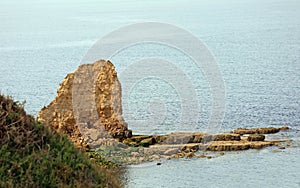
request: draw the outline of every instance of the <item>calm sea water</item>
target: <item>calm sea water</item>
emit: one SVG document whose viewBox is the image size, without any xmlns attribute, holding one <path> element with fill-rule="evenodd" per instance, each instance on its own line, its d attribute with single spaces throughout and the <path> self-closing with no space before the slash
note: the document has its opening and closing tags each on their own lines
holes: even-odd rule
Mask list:
<svg viewBox="0 0 300 188">
<path fill-rule="evenodd" d="M 39 110 L 54 99 L 59 84 L 68 73 L 75 70 L 90 47 L 99 39 L 110 32 L 125 25 L 141 22 L 152 21 L 164 22 L 176 25 L 189 31 L 203 41 L 214 55 L 223 77 L 226 89 L 226 111 L 221 130 L 226 131 L 239 127 L 256 127 L 288 125 L 294 129 L 293 133 L 282 135 L 299 141 L 300 117 L 300 38 L 300 2 L 296 0 L 244 0 L 211 1 L 205 0 L 187 2 L 183 1 L 104 1 L 88 0 L 46 1 L 31 0 L 27 1 L 15 0 L 0 1 L 0 92 L 9 95 L 20 101 L 26 100 L 26 111 L 36 115 Z M 128 106 L 124 106 L 124 115 L 130 129 L 137 133 L 149 134 L 155 133 L 159 134 L 175 131 L 203 131 L 207 129 L 211 105 L 210 88 L 201 71 L 194 68 L 190 59 L 180 52 L 158 44 L 141 44 L 124 50 L 110 60 L 115 64 L 124 90 L 131 89 L 130 97 L 126 99 Z M 255 186 L 262 187 L 300 187 L 300 171 L 299 146 L 276 153 L 271 153 L 272 149 L 244 152 L 240 154 L 231 153 L 219 158 L 208 160 L 204 159 L 190 160 L 173 160 L 165 162 L 161 166 L 149 165 L 129 168 L 128 177 L 128 187 L 230 187 L 234 186 L 245 187 Z M 137 81 L 132 77 L 126 77 L 126 69 L 130 64 L 146 57 L 162 58 L 174 64 L 187 75 L 193 84 L 193 89 L 201 105 L 198 122 L 180 119 L 185 103 L 175 85 L 154 77 L 150 77 Z M 137 82 L 133 88 L 125 88 L 133 81 Z M 144 70 L 157 69 L 149 64 Z M 170 71 L 170 77 L 177 78 Z M 165 114 L 162 118 L 158 114 Z"/>
</svg>

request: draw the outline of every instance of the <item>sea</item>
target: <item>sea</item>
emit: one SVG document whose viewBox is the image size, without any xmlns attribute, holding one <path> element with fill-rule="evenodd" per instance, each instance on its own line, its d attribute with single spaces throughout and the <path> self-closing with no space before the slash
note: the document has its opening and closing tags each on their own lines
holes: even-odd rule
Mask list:
<svg viewBox="0 0 300 188">
<path fill-rule="evenodd" d="M 125 187 L 170 187 L 174 188 L 205 187 L 280 187 L 293 188 L 300 187 L 300 23 L 300 0 L 167 0 L 163 1 L 153 0 L 63 0 L 1 0 L 0 7 L 0 92 L 21 102 L 25 101 L 25 108 L 27 112 L 36 116 L 41 108 L 50 103 L 55 97 L 59 85 L 67 74 L 74 71 L 80 64 L 92 62 L 97 59 L 109 59 L 115 66 L 123 91 L 123 117 L 134 134 L 164 134 L 174 132 L 227 132 L 240 127 L 248 128 L 289 126 L 291 130 L 277 133 L 273 138 L 292 139 L 291 146 L 279 151 L 276 147 L 238 152 L 227 152 L 222 156 L 209 159 L 181 159 L 161 160 L 159 165 L 155 162 L 128 166 L 124 180 Z M 196 58 L 206 56 L 201 60 Z"/>
</svg>

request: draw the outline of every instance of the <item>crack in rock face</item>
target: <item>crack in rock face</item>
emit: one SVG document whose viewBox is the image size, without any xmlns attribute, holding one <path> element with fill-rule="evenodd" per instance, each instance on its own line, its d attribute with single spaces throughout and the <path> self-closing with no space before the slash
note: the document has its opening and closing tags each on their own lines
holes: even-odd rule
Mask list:
<svg viewBox="0 0 300 188">
<path fill-rule="evenodd" d="M 68 135 L 71 141 L 72 141 L 78 146 L 83 146 L 92 145 L 100 140 L 113 139 L 121 141 L 132 136 L 132 131 L 127 129 L 127 124 L 124 120 L 122 114 L 122 102 L 121 85 L 117 77 L 117 74 L 114 66 L 110 61 L 100 60 L 90 64 L 86 64 L 80 65 L 76 71 L 67 75 L 57 91 L 57 95 L 53 101 L 39 112 L 38 117 L 38 121 L 47 126 L 53 127 L 57 131 Z"/>
</svg>

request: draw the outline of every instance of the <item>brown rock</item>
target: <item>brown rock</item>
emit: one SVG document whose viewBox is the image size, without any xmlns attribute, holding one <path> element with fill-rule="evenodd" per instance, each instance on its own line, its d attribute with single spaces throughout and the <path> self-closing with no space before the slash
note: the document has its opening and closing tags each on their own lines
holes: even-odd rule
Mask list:
<svg viewBox="0 0 300 188">
<path fill-rule="evenodd" d="M 122 141 L 122 143 L 127 145 L 129 146 L 136 147 L 140 145 L 138 143 L 133 141 L 129 139 L 126 139 Z"/>
<path fill-rule="evenodd" d="M 204 135 L 202 139 L 201 143 L 206 143 L 214 141 L 214 136 L 212 135 Z"/>
<path fill-rule="evenodd" d="M 198 158 L 205 158 L 207 157 L 203 154 L 199 155 L 194 157 Z"/>
<path fill-rule="evenodd" d="M 198 133 L 199 134 L 195 134 L 193 135 L 193 139 L 192 143 L 201 143 L 204 136 L 204 134 Z"/>
<path fill-rule="evenodd" d="M 152 138 L 152 136 L 148 135 L 134 135 L 130 138 L 128 139 L 131 140 L 135 142 L 139 143 L 143 140 L 150 138 Z"/>
<path fill-rule="evenodd" d="M 282 130 L 288 130 L 291 129 L 287 126 L 283 126 L 279 129 Z"/>
<path fill-rule="evenodd" d="M 195 143 L 201 143 L 201 142 L 203 138 L 206 134 L 205 133 L 195 132 L 197 133 L 189 132 L 183 132 L 181 133 L 173 133 L 165 135 L 153 136 L 158 144 L 178 144 Z"/>
<path fill-rule="evenodd" d="M 110 61 L 100 60 L 90 64 L 80 65 L 76 71 L 67 75 L 57 91 L 57 95 L 53 101 L 39 112 L 38 116 L 38 120 L 45 125 L 53 127 L 58 131 L 67 134 L 71 140 L 78 144 L 80 143 L 81 137 L 83 137 L 85 141 L 89 139 L 94 141 L 94 140 L 104 136 L 111 136 L 120 140 L 131 136 L 131 131 L 127 129 L 127 125 L 122 116 L 121 95 L 121 86 L 117 77 L 117 74 L 113 65 Z"/>
<path fill-rule="evenodd" d="M 265 135 L 261 134 L 252 134 L 248 136 L 247 140 L 250 141 L 264 141 L 265 137 Z"/>
<path fill-rule="evenodd" d="M 276 149 L 271 151 L 274 153 L 282 152 L 281 151 Z"/>
<path fill-rule="evenodd" d="M 148 138 L 141 140 L 140 145 L 141 146 L 145 147 L 149 147 L 149 146 L 154 144 L 155 143 L 155 139 L 151 137 L 149 138 Z"/>
<path fill-rule="evenodd" d="M 165 134 L 166 138 L 164 138 L 163 143 L 166 144 L 183 144 L 192 142 L 193 138 L 193 134 L 191 133 L 171 133 L 173 134 L 166 135 Z"/>
<path fill-rule="evenodd" d="M 175 148 L 173 148 L 166 150 L 164 153 L 164 155 L 169 156 L 173 155 L 179 152 L 179 149 Z"/>
<path fill-rule="evenodd" d="M 171 156 L 173 158 L 184 158 L 185 156 L 185 154 L 183 153 L 178 153 Z"/>
<path fill-rule="evenodd" d="M 253 149 L 260 149 L 270 146 L 274 145 L 273 144 L 272 142 L 260 141 L 256 141 L 254 142 L 249 142 L 250 144 L 250 148 Z"/>
<path fill-rule="evenodd" d="M 280 146 L 279 149 L 285 149 L 285 147 L 284 146 Z"/>
<path fill-rule="evenodd" d="M 195 156 L 194 152 L 187 152 L 189 153 L 185 153 L 185 157 L 187 158 L 191 158 Z"/>
<path fill-rule="evenodd" d="M 250 148 L 250 144 L 246 142 L 234 141 L 215 141 L 208 144 L 207 149 L 207 150 L 212 151 L 231 151 L 246 150 Z"/>
<path fill-rule="evenodd" d="M 257 141 L 253 142 L 247 141 L 216 141 L 209 143 L 207 147 L 207 150 L 212 151 L 235 151 L 253 149 L 260 149 L 269 146 L 271 146 L 275 143 L 272 142 L 266 141 Z"/>
<path fill-rule="evenodd" d="M 228 134 L 224 133 L 226 134 L 222 134 L 214 135 L 213 137 L 213 141 L 240 141 L 241 139 L 240 135 L 238 134 Z"/>
<path fill-rule="evenodd" d="M 272 146 L 272 143 L 270 142 L 265 142 L 257 141 L 255 142 L 250 142 L 250 148 L 253 149 L 260 149 L 264 148 L 268 146 Z"/>
<path fill-rule="evenodd" d="M 225 152 L 221 152 L 218 154 L 222 155 L 225 155 Z"/>
<path fill-rule="evenodd" d="M 161 143 L 165 140 L 166 140 L 168 136 L 164 135 L 156 135 L 152 137 L 155 139 L 156 143 L 160 144 Z"/>
<path fill-rule="evenodd" d="M 185 144 L 185 146 L 181 149 L 183 150 L 194 151 L 198 151 L 200 147 L 200 144 L 196 143 L 188 143 L 190 144 Z"/>
<path fill-rule="evenodd" d="M 255 128 L 251 129 L 243 128 L 239 128 L 233 131 L 233 133 L 242 135 L 247 134 L 273 134 L 278 132 L 282 129 L 280 128 L 269 127 L 267 128 Z"/>
</svg>

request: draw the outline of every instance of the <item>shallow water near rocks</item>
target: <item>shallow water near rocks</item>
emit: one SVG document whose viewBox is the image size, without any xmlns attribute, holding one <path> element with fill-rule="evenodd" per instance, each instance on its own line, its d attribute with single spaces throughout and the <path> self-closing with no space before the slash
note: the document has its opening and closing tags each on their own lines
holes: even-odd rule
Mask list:
<svg viewBox="0 0 300 188">
<path fill-rule="evenodd" d="M 173 160 L 165 161 L 160 165 L 150 165 L 143 167 L 133 167 L 130 170 L 130 177 L 128 187 L 225 187 L 231 187 L 235 186 L 240 187 L 249 187 L 255 185 L 262 187 L 275 187 L 279 185 L 282 187 L 299 187 L 299 170 L 300 166 L 297 155 L 300 154 L 299 149 L 292 148 L 276 153 L 272 153 L 269 149 L 245 151 L 238 153 L 227 153 L 223 156 L 217 158 L 207 159 L 199 159 Z"/>
<path fill-rule="evenodd" d="M 227 132 L 239 127 L 260 127 L 288 125 L 295 130 L 299 130 L 300 122 L 300 35 L 299 13 L 300 2 L 296 0 L 268 0 L 264 1 L 254 0 L 239 1 L 235 0 L 216 2 L 205 0 L 194 0 L 187 3 L 179 0 L 162 2 L 156 0 L 142 2 L 133 0 L 117 1 L 70 0 L 64 1 L 9 0 L 0 2 L 0 92 L 14 96 L 15 100 L 26 101 L 26 110 L 35 115 L 55 97 L 59 84 L 68 73 L 74 71 L 80 63 L 86 52 L 99 38 L 124 25 L 147 21 L 167 22 L 188 30 L 202 40 L 209 48 L 214 55 L 221 71 L 226 88 L 226 110 L 221 132 Z M 278 152 L 272 152 L 273 148 L 235 153 L 227 153 L 223 156 L 210 159 L 168 160 L 159 165 L 148 165 L 140 167 L 129 167 L 127 187 L 253 187 L 300 187 L 300 151 L 299 147 L 291 147 Z M 141 80 L 134 87 L 127 101 L 128 105 L 123 107 L 124 117 L 135 134 L 164 134 L 177 131 L 197 131 L 201 132 L 209 130 L 208 124 L 211 106 L 211 99 L 209 86 L 202 72 L 193 66 L 190 59 L 180 52 L 158 44 L 141 44 L 127 49 L 111 59 L 115 66 L 124 91 L 136 76 L 126 77 L 126 68 L 130 63 L 149 57 L 158 57 L 170 61 L 186 74 L 192 83 L 201 105 L 198 122 L 181 121 L 182 105 L 186 105 L 172 84 L 153 77 Z M 299 141 L 299 133 L 295 132 L 284 136 Z M 143 70 L 157 68 L 150 65 Z M 176 81 L 176 76 L 169 72 L 172 78 Z"/>
<path fill-rule="evenodd" d="M 300 165 L 299 161 L 300 147 L 300 130 L 294 130 L 287 132 L 279 133 L 272 135 L 268 135 L 268 139 L 287 139 L 294 138 L 290 147 L 285 147 L 285 149 L 277 149 L 280 147 L 274 146 L 258 150 L 237 151 L 225 152 L 221 156 L 219 152 L 202 152 L 207 156 L 211 156 L 212 158 L 173 159 L 169 160 L 164 159 L 152 162 L 129 166 L 129 175 L 127 181 L 127 187 L 196 187 L 249 187 L 255 185 L 262 187 L 276 187 L 280 184 L 280 187 L 299 187 L 299 173 Z M 161 162 L 161 166 L 156 164 Z"/>
</svg>

